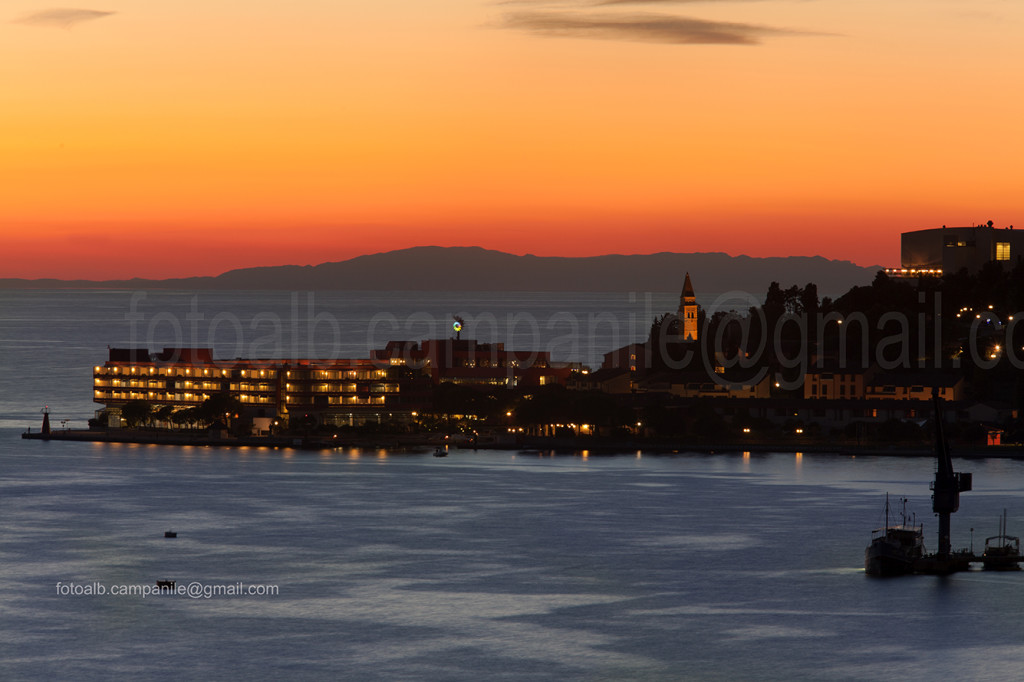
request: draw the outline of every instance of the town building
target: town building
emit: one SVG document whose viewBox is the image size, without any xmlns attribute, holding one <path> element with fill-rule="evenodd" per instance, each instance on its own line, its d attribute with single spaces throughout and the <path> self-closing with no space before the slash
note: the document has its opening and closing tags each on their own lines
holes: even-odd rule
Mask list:
<svg viewBox="0 0 1024 682">
<path fill-rule="evenodd" d="M 875 373 L 866 383 L 865 398 L 877 400 L 913 400 L 926 401 L 932 398 L 933 391 L 937 391 L 940 398 L 945 401 L 959 401 L 964 398 L 965 380 L 962 375 L 938 371 L 909 371 L 903 372 Z"/>
<path fill-rule="evenodd" d="M 696 369 L 670 376 L 668 391 L 671 395 L 683 398 L 744 398 L 767 399 L 771 397 L 771 378 L 767 372 L 749 373 L 718 368 L 714 373 L 701 369 Z"/>
<path fill-rule="evenodd" d="M 595 371 L 584 371 L 573 373 L 567 383 L 567 387 L 572 390 L 591 391 L 597 391 L 609 394 L 628 394 L 634 389 L 630 370 L 626 368 L 608 368 Z"/>
<path fill-rule="evenodd" d="M 419 341 L 391 341 L 383 349 L 372 351 L 371 360 L 377 366 L 403 367 L 422 372 L 431 378 L 434 384 L 447 383 L 478 386 L 496 386 L 510 388 L 525 386 L 565 385 L 570 375 L 582 367 L 577 363 L 552 363 L 549 351 L 508 351 L 502 343 L 481 343 L 471 339 L 450 338 Z"/>
<path fill-rule="evenodd" d="M 808 399 L 824 399 L 828 400 L 843 399 L 863 399 L 865 395 L 865 371 L 858 369 L 853 369 L 837 366 L 837 363 L 831 362 L 820 368 L 812 368 L 807 371 L 804 377 L 803 390 L 803 398 Z"/>
<path fill-rule="evenodd" d="M 898 277 L 918 277 L 924 275 L 954 274 L 964 268 L 972 274 L 978 272 L 986 263 L 995 262 L 1007 264 L 1012 268 L 1024 255 L 1024 231 L 1014 231 L 1012 226 L 1005 228 L 996 228 L 991 220 L 988 224 L 968 227 L 945 227 L 901 233 L 901 268 L 886 268 L 887 275 Z"/>
</svg>

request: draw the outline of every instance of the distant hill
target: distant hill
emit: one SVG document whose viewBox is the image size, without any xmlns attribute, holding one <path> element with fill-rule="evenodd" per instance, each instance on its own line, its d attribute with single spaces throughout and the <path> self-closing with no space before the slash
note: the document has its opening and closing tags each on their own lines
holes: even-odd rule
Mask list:
<svg viewBox="0 0 1024 682">
<path fill-rule="evenodd" d="M 720 293 L 733 290 L 747 291 L 761 296 L 773 280 L 785 286 L 816 283 L 820 295 L 838 296 L 853 286 L 869 284 L 881 266 L 862 267 L 849 262 L 802 256 L 759 258 L 718 253 L 659 253 L 644 255 L 610 255 L 591 257 L 555 257 L 521 256 L 475 247 L 441 247 L 423 246 L 357 257 L 346 261 L 324 263 L 314 266 L 272 266 L 232 270 L 215 277 L 198 277 L 157 280 L 139 279 L 99 281 L 43 279 L 0 279 L 0 289 L 106 288 L 125 289 L 270 290 L 516 291 L 679 291 L 687 271 L 699 293 Z"/>
</svg>

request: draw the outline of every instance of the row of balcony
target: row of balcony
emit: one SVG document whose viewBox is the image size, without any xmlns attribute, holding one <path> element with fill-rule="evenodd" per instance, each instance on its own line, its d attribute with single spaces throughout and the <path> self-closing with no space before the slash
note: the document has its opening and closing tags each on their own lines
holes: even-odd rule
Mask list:
<svg viewBox="0 0 1024 682">
<path fill-rule="evenodd" d="M 277 388 L 276 384 L 247 382 L 224 384 L 217 381 L 170 381 L 144 378 L 106 379 L 94 378 L 94 387 L 101 388 L 157 389 L 162 391 L 170 388 L 216 392 L 227 389 L 234 393 L 241 392 L 276 392 Z M 327 383 L 311 385 L 300 383 L 287 383 L 286 391 L 296 393 L 355 393 L 359 392 L 384 393 L 396 393 L 400 391 L 400 383 L 386 383 L 360 384 L 352 383 L 342 384 L 338 383 L 332 384 Z"/>
<path fill-rule="evenodd" d="M 196 405 L 209 398 L 209 393 L 170 393 L 153 391 L 99 390 L 94 391 L 94 402 L 115 402 L 135 400 L 144 400 L 152 403 L 167 404 Z M 371 396 L 333 396 L 327 396 L 327 405 L 384 405 L 397 400 L 398 396 L 375 395 Z M 235 396 L 242 404 L 277 404 L 276 398 L 268 395 L 243 393 Z M 312 401 L 307 398 L 289 395 L 284 398 L 287 406 L 296 407 L 312 405 Z"/>
<path fill-rule="evenodd" d="M 187 377 L 199 379 L 212 378 L 274 379 L 278 374 L 278 370 L 272 369 L 265 369 L 259 370 L 217 369 L 177 366 L 148 367 L 122 366 L 94 366 L 94 376 L 144 377 L 149 376 L 156 376 L 173 378 L 178 377 Z"/>
</svg>

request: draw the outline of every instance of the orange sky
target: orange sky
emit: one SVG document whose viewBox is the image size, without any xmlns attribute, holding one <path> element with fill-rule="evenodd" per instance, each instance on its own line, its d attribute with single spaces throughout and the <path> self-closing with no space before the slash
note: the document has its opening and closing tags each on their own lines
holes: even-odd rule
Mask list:
<svg viewBox="0 0 1024 682">
<path fill-rule="evenodd" d="M 416 245 L 471 245 L 541 255 L 715 251 L 759 256 L 816 254 L 868 264 L 897 265 L 900 231 L 994 220 L 998 226 L 1023 222 L 1020 68 L 1024 65 L 1024 4 L 999 0 L 765 0 L 759 1 L 499 0 L 296 0 L 290 3 L 224 0 L 208 3 L 119 0 L 58 10 L 45 1 L 13 0 L 0 13 L 0 227 L 4 241 L 0 277 L 116 278 L 190 276 L 255 265 L 316 263 Z"/>
</svg>

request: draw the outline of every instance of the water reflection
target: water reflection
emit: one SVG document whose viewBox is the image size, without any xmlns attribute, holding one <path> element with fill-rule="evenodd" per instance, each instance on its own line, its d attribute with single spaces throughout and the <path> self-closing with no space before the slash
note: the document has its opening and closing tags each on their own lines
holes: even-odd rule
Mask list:
<svg viewBox="0 0 1024 682">
<path fill-rule="evenodd" d="M 39 456 L 38 442 L 6 441 L 0 491 L 4 562 L 0 563 L 0 634 L 21 653 L 0 663 L 3 678 L 35 678 L 55 670 L 80 680 L 117 674 L 171 678 L 167 662 L 185 656 L 212 676 L 314 676 L 374 679 L 482 679 L 502 667 L 501 679 L 866 679 L 886 671 L 875 663 L 879 651 L 919 677 L 977 678 L 975 652 L 998 650 L 1014 661 L 1024 636 L 1015 605 L 1024 575 L 959 574 L 945 581 L 927 577 L 882 581 L 865 579 L 861 562 L 881 495 L 902 490 L 927 505 L 930 461 L 769 454 L 574 456 L 479 451 L 454 458 L 441 468 L 428 456 L 385 456 L 387 451 L 350 449 L 301 458 L 295 450 L 225 449 L 148 448 L 145 457 L 125 458 L 123 446 L 76 444 Z M 282 586 L 279 598 L 122 600 L 68 599 L 51 594 L 56 581 L 150 582 L 157 577 L 217 584 L 241 580 Z M 974 488 L 954 520 L 954 545 L 967 544 L 969 527 L 982 527 L 1008 506 L 1011 527 L 1024 516 L 1024 464 L 977 461 Z M 62 632 L 62 658 L 50 657 L 54 627 Z M 159 537 L 169 527 L 181 533 L 175 541 Z"/>
</svg>

